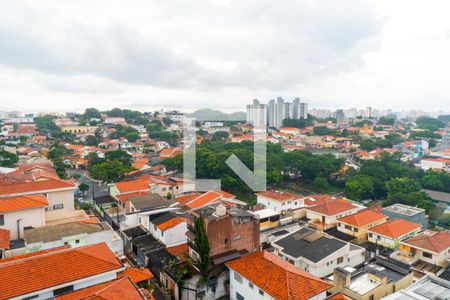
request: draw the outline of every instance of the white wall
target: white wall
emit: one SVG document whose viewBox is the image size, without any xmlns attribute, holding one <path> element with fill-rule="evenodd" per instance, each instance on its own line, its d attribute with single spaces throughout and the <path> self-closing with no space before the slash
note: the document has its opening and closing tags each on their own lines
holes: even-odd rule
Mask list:
<svg viewBox="0 0 450 300">
<path fill-rule="evenodd" d="M 150 231 L 155 238 L 159 240 L 163 243 L 168 247 L 170 247 L 186 243 L 187 242 L 187 238 L 186 233 L 188 231 L 187 226 L 187 222 L 183 222 L 171 228 L 164 231 L 161 231 L 157 226 L 155 231 L 154 225 L 150 226 L 151 230 Z"/>
<path fill-rule="evenodd" d="M 257 195 L 257 203 L 260 204 L 264 205 L 266 207 L 278 212 L 290 210 L 298 208 L 304 207 L 304 200 L 302 199 L 298 199 L 291 201 L 278 201 L 270 199 L 260 195 Z"/>
<path fill-rule="evenodd" d="M 236 300 L 236 292 L 243 296 L 245 300 L 261 300 L 265 299 L 266 300 L 275 299 L 265 292 L 264 291 L 264 295 L 259 294 L 259 288 L 254 284 L 252 289 L 249 285 L 249 281 L 246 278 L 242 276 L 242 283 L 238 282 L 235 278 L 235 272 L 230 268 L 230 300 Z"/>
<path fill-rule="evenodd" d="M 49 204 L 48 210 L 53 210 L 53 205 L 63 204 L 64 205 L 64 209 L 70 210 L 74 210 L 74 189 L 69 190 L 51 192 L 47 193 L 47 196 Z"/>
<path fill-rule="evenodd" d="M 6 229 L 10 230 L 11 240 L 14 240 L 18 238 L 17 224 L 17 220 L 21 219 L 19 224 L 20 230 L 20 237 L 23 238 L 23 228 L 29 226 L 36 227 L 40 227 L 45 225 L 45 209 L 42 207 L 38 208 L 34 208 L 30 209 L 22 210 L 0 213 L 4 215 L 5 225 L 0 226 L 1 229 Z"/>
</svg>

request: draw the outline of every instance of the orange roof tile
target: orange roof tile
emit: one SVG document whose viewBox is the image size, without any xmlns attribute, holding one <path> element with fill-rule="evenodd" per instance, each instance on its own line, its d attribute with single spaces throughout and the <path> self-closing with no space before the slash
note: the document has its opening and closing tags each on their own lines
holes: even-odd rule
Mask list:
<svg viewBox="0 0 450 300">
<path fill-rule="evenodd" d="M 10 247 L 10 230 L 6 229 L 0 229 L 0 249 L 9 249 Z"/>
<path fill-rule="evenodd" d="M 182 217 L 175 217 L 171 219 L 156 226 L 162 231 L 164 231 L 174 227 L 184 222 L 188 222 L 188 220 L 186 218 Z"/>
<path fill-rule="evenodd" d="M 270 199 L 282 202 L 291 200 L 298 199 L 302 198 L 302 196 L 294 194 L 287 192 L 285 192 L 277 191 L 270 190 L 268 191 L 257 193 L 257 195 L 262 196 L 266 198 L 270 198 Z"/>
<path fill-rule="evenodd" d="M 364 226 L 374 222 L 388 217 L 384 215 L 371 210 L 365 210 L 352 215 L 351 215 L 338 219 L 339 222 L 341 222 L 358 227 Z"/>
<path fill-rule="evenodd" d="M 305 300 L 328 290 L 331 286 L 327 283 L 298 268 L 275 255 L 265 251 L 260 251 L 238 259 L 226 263 L 227 266 L 244 277 L 277 300 Z"/>
<path fill-rule="evenodd" d="M 126 194 L 118 195 L 117 197 L 119 201 L 124 202 L 128 202 L 131 197 L 143 195 L 148 195 L 152 193 L 149 191 L 140 191 L 138 192 L 131 192 Z"/>
<path fill-rule="evenodd" d="M 48 201 L 46 197 L 42 195 L 28 195 L 24 196 L 5 198 L 0 198 L 0 212 L 5 212 L 21 210 L 35 208 L 44 207 L 48 206 Z"/>
<path fill-rule="evenodd" d="M 16 195 L 28 193 L 41 193 L 44 191 L 61 189 L 65 189 L 69 188 L 74 189 L 76 188 L 75 184 L 72 180 L 50 179 L 50 180 L 30 182 L 23 182 L 6 184 L 2 184 L 0 190 L 0 196 Z"/>
<path fill-rule="evenodd" d="M 332 216 L 357 208 L 357 206 L 346 200 L 338 198 L 332 201 L 327 202 L 323 204 L 315 206 L 308 208 L 310 210 L 319 213 L 323 215 Z"/>
<path fill-rule="evenodd" d="M 122 269 L 122 264 L 117 259 L 105 243 L 100 243 L 74 249 L 66 248 L 30 256 L 24 256 L 8 261 L 0 260 L 0 300 L 16 297 L 62 284 L 111 271 Z"/>
<path fill-rule="evenodd" d="M 189 247 L 187 243 L 183 244 L 166 248 L 167 251 L 173 255 L 177 257 L 182 261 L 185 261 L 187 256 L 188 256 L 189 251 Z"/>
<path fill-rule="evenodd" d="M 197 192 L 192 192 L 194 193 L 191 193 L 176 197 L 175 200 L 182 204 L 186 204 L 191 201 L 197 198 L 202 194 Z"/>
<path fill-rule="evenodd" d="M 116 188 L 118 189 L 120 193 L 125 193 L 138 191 L 142 191 L 146 190 L 150 191 L 150 189 L 149 185 L 150 181 L 147 179 L 135 179 L 137 180 L 132 180 L 119 182 L 115 183 Z"/>
<path fill-rule="evenodd" d="M 428 250 L 436 253 L 440 253 L 449 249 L 450 247 L 450 232 L 446 231 L 440 231 L 428 230 L 419 234 L 404 241 L 403 243 L 416 247 Z"/>
<path fill-rule="evenodd" d="M 194 209 L 203 207 L 221 198 L 222 194 L 218 192 L 212 191 L 208 191 L 195 199 L 185 204 L 189 207 Z"/>
<path fill-rule="evenodd" d="M 394 219 L 387 222 L 374 227 L 369 230 L 369 231 L 385 236 L 393 238 L 397 238 L 402 236 L 410 232 L 421 228 L 421 225 L 414 223 L 401 219 Z"/>
<path fill-rule="evenodd" d="M 141 300 L 145 299 L 134 284 L 133 284 L 129 278 L 125 277 L 125 278 L 116 279 L 108 282 L 98 284 L 63 295 L 55 298 L 57 300 L 79 300 L 81 299 L 90 300 Z"/>
<path fill-rule="evenodd" d="M 126 269 L 118 275 L 120 276 L 118 277 L 123 277 L 127 276 L 135 283 L 139 283 L 143 281 L 147 281 L 154 277 L 154 276 L 150 271 L 150 270 L 145 268 L 143 269 L 132 267 Z"/>
<path fill-rule="evenodd" d="M 339 293 L 334 295 L 329 298 L 326 299 L 330 300 L 352 300 L 352 299 L 348 297 L 341 293 Z"/>
</svg>

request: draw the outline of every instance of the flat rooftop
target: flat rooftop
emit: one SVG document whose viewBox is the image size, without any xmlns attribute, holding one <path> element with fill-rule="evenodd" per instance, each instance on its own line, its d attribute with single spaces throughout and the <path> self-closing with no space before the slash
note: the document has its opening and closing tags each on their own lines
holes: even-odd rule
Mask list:
<svg viewBox="0 0 450 300">
<path fill-rule="evenodd" d="M 423 213 L 425 210 L 423 209 L 410 206 L 402 204 L 398 204 L 398 203 L 384 208 L 383 211 L 388 211 L 393 212 L 399 214 L 410 216 L 413 216 L 419 213 Z"/>
</svg>

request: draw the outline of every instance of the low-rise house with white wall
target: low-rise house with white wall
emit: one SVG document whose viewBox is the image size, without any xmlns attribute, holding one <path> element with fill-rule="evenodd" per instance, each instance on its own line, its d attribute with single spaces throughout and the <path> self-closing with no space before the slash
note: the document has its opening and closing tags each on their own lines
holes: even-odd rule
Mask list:
<svg viewBox="0 0 450 300">
<path fill-rule="evenodd" d="M 387 222 L 374 227 L 368 230 L 368 241 L 377 245 L 382 246 L 386 248 L 394 249 L 398 248 L 400 241 L 412 236 L 418 233 L 421 229 L 421 225 L 414 223 L 401 219 L 394 219 Z"/>
<path fill-rule="evenodd" d="M 290 262 L 297 267 L 315 276 L 322 277 L 331 274 L 336 267 L 356 266 L 362 263 L 365 259 L 364 255 L 365 251 L 363 248 L 327 235 L 325 233 L 305 227 L 276 240 L 270 244 L 275 248 L 275 254 Z"/>
</svg>

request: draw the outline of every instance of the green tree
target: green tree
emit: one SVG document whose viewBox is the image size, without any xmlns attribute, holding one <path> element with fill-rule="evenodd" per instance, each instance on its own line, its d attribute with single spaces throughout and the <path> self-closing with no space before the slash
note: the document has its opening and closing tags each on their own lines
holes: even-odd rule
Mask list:
<svg viewBox="0 0 450 300">
<path fill-rule="evenodd" d="M 110 151 L 106 152 L 105 156 L 106 160 L 111 161 L 116 160 L 122 163 L 127 166 L 131 166 L 132 164 L 132 156 L 125 151 L 120 149 L 118 150 Z"/>
<path fill-rule="evenodd" d="M 101 118 L 101 114 L 99 110 L 95 108 L 87 108 L 84 113 L 83 115 L 85 119 L 89 120 L 92 119 L 99 119 Z"/>
<path fill-rule="evenodd" d="M 99 142 L 98 138 L 94 135 L 89 135 L 86 137 L 85 144 L 88 146 L 98 146 Z"/>
<path fill-rule="evenodd" d="M 64 162 L 64 155 L 68 154 L 69 152 L 63 145 L 55 143 L 50 149 L 48 153 L 47 158 L 51 160 L 53 164 L 53 166 L 56 172 L 60 178 L 66 178 L 66 171 L 70 166 L 65 163 Z"/>
<path fill-rule="evenodd" d="M 3 167 L 11 168 L 15 167 L 19 159 L 17 155 L 4 150 L 0 150 L 0 166 Z"/>
<path fill-rule="evenodd" d="M 208 278 L 210 265 L 210 247 L 207 234 L 206 227 L 204 222 L 204 218 L 201 216 L 194 219 L 194 226 L 196 233 L 195 242 L 195 246 L 197 249 L 198 257 L 195 262 L 196 265 L 199 270 L 204 281 Z"/>
<path fill-rule="evenodd" d="M 324 191 L 326 191 L 330 186 L 330 185 L 326 177 L 320 176 L 319 176 L 314 179 L 314 187 L 319 190 Z"/>
<path fill-rule="evenodd" d="M 223 131 L 219 131 L 214 133 L 212 139 L 216 141 L 220 141 L 222 142 L 228 140 L 229 136 L 228 132 Z"/>
<path fill-rule="evenodd" d="M 378 124 L 381 125 L 394 125 L 395 121 L 395 118 L 393 117 L 387 116 L 383 116 L 378 120 Z"/>
<path fill-rule="evenodd" d="M 137 141 L 139 139 L 140 135 L 138 132 L 129 132 L 126 137 L 127 140 L 132 143 Z"/>
<path fill-rule="evenodd" d="M 78 187 L 79 191 L 84 194 L 90 189 L 90 186 L 89 185 L 85 183 L 81 183 Z"/>
<path fill-rule="evenodd" d="M 406 194 L 415 192 L 419 192 L 421 190 L 421 186 L 420 184 L 416 179 L 403 177 L 404 178 L 396 178 L 392 179 L 386 183 L 387 188 L 388 192 L 389 195 L 400 194 Z"/>
<path fill-rule="evenodd" d="M 360 146 L 361 150 L 365 151 L 369 151 L 369 152 L 377 148 L 377 144 L 372 140 L 368 139 L 361 141 Z"/>
<path fill-rule="evenodd" d="M 374 195 L 374 184 L 372 178 L 368 176 L 364 175 L 357 175 L 346 182 L 345 186 L 345 190 L 346 194 L 350 199 L 359 200 L 371 199 Z"/>
<path fill-rule="evenodd" d="M 109 183 L 121 181 L 124 177 L 126 173 L 127 173 L 133 170 L 130 166 L 124 164 L 118 160 L 114 160 L 110 161 L 106 161 L 90 166 L 89 167 L 89 172 L 91 176 L 95 179 L 100 180 L 104 182 Z"/>
</svg>

